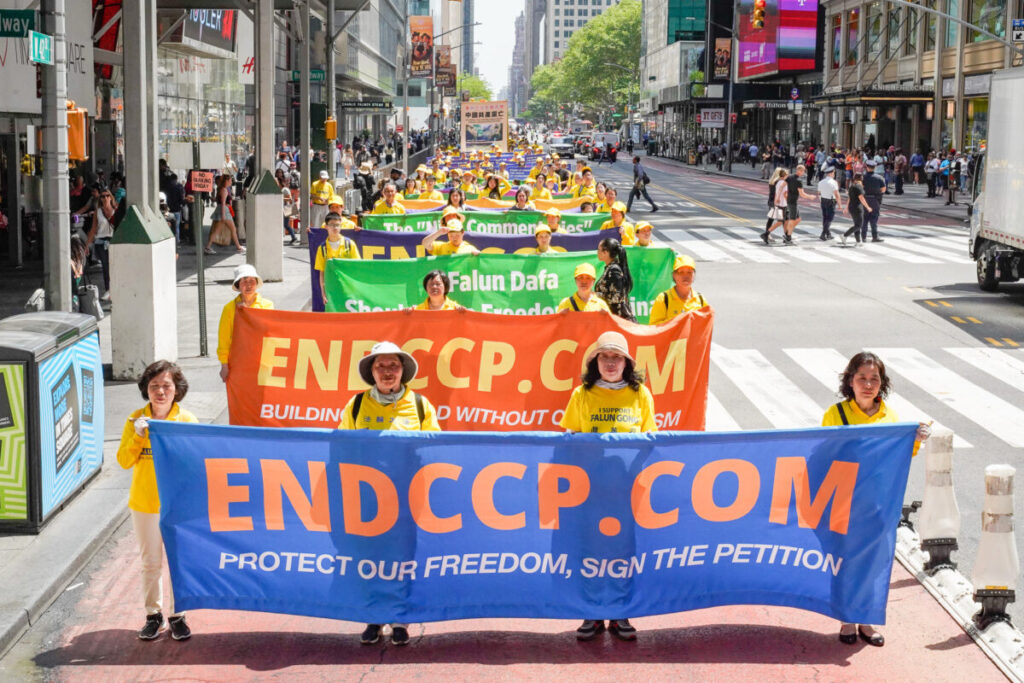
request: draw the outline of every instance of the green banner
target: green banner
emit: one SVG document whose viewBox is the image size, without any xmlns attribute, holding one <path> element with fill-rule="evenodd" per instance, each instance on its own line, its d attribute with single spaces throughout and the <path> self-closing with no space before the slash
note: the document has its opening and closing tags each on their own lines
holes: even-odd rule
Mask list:
<svg viewBox="0 0 1024 683">
<path fill-rule="evenodd" d="M 467 308 L 483 312 L 522 315 L 553 314 L 559 302 L 577 290 L 572 273 L 578 264 L 588 262 L 594 264 L 599 276 L 604 267 L 594 252 L 557 254 L 544 256 L 508 254 L 461 255 L 384 261 L 372 260 L 331 259 L 327 263 L 325 280 L 328 296 L 327 312 L 363 312 L 397 310 L 416 306 L 425 300 L 426 294 L 422 286 L 424 275 L 438 268 L 448 273 L 452 281 L 451 298 Z M 627 247 L 627 254 L 634 285 L 631 297 L 638 322 L 647 323 L 651 304 L 658 294 L 672 286 L 671 272 L 675 253 L 667 248 Z"/>
<path fill-rule="evenodd" d="M 468 232 L 499 235 L 533 235 L 537 224 L 545 221 L 543 212 L 535 211 L 488 211 L 470 210 L 464 212 L 467 220 L 464 227 Z M 362 229 L 395 232 L 433 232 L 439 228 L 441 212 L 425 212 L 400 215 L 366 215 L 360 218 Z M 609 213 L 562 213 L 559 230 L 572 234 L 599 231 L 603 223 L 611 219 Z"/>
<path fill-rule="evenodd" d="M 0 364 L 0 520 L 28 520 L 26 460 L 27 444 L 25 400 L 26 396 L 25 377 L 25 365 L 20 363 Z"/>
</svg>

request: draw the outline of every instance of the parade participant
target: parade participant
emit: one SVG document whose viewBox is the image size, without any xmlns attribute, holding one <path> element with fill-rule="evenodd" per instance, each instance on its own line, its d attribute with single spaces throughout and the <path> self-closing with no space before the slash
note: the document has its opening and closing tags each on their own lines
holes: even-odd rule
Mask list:
<svg viewBox="0 0 1024 683">
<path fill-rule="evenodd" d="M 317 226 L 323 223 L 325 217 L 328 212 L 328 202 L 335 193 L 334 188 L 331 183 L 329 173 L 325 170 L 320 170 L 318 180 L 311 184 L 310 192 L 312 205 L 310 216 L 310 225 Z"/>
<path fill-rule="evenodd" d="M 852 179 L 848 187 L 848 200 L 845 211 L 853 221 L 853 226 L 842 234 L 839 241 L 845 248 L 847 240 L 851 234 L 855 237 L 857 247 L 862 244 L 861 232 L 864 222 L 866 213 L 871 208 L 864 195 L 862 175 L 858 173 L 853 175 Z"/>
<path fill-rule="evenodd" d="M 595 204 L 590 201 L 585 201 L 580 204 L 580 213 L 595 213 Z"/>
<path fill-rule="evenodd" d="M 436 184 L 444 184 L 447 180 L 447 174 L 441 167 L 439 158 L 435 157 L 431 163 L 431 174 L 434 176 Z"/>
<path fill-rule="evenodd" d="M 823 179 L 818 182 L 817 189 L 819 194 L 822 213 L 822 232 L 819 239 L 823 241 L 834 239 L 829 228 L 834 219 L 837 206 L 840 211 L 844 211 L 839 186 L 835 179 L 835 166 L 828 165 L 823 170 Z"/>
<path fill-rule="evenodd" d="M 423 287 L 427 294 L 427 298 L 423 302 L 416 306 L 416 310 L 465 310 L 465 308 L 448 297 L 451 287 L 451 280 L 447 273 L 441 270 L 433 270 L 426 275 L 423 280 Z"/>
<path fill-rule="evenodd" d="M 425 186 L 425 181 L 428 174 L 428 170 L 425 164 L 420 164 L 416 169 L 415 174 L 415 178 L 417 187 L 421 192 Z"/>
<path fill-rule="evenodd" d="M 599 336 L 594 348 L 587 357 L 581 384 L 573 390 L 560 424 L 567 432 L 588 434 L 597 433 L 638 433 L 658 431 L 655 416 L 653 396 L 645 385 L 643 372 L 636 369 L 634 360 L 629 352 L 627 340 L 620 332 L 608 331 Z M 636 640 L 636 630 L 626 618 L 608 620 L 607 630 L 622 641 Z M 604 619 L 586 619 L 577 630 L 577 640 L 590 641 L 606 629 Z"/>
<path fill-rule="evenodd" d="M 638 221 L 634 226 L 636 237 L 636 243 L 632 246 L 648 247 L 652 245 L 652 239 L 653 227 L 649 222 L 643 221 Z"/>
<path fill-rule="evenodd" d="M 445 206 L 440 219 L 440 225 L 445 225 L 449 219 L 459 219 L 465 226 L 466 219 L 465 215 L 453 206 Z"/>
<path fill-rule="evenodd" d="M 458 188 L 454 188 L 449 191 L 446 208 L 454 208 L 460 211 L 465 211 L 465 192 Z"/>
<path fill-rule="evenodd" d="M 329 200 L 328 207 L 328 214 L 335 213 L 342 216 L 342 229 L 353 229 L 357 227 L 354 222 L 344 217 L 344 201 L 341 196 L 335 195 Z M 320 227 L 326 230 L 326 216 L 325 221 Z"/>
<path fill-rule="evenodd" d="M 558 233 L 561 226 L 561 211 L 555 207 L 551 207 L 544 212 L 545 221 L 552 233 Z"/>
<path fill-rule="evenodd" d="M 382 198 L 375 203 L 372 213 L 376 215 L 398 215 L 406 213 L 404 206 L 396 200 L 397 189 L 394 183 L 390 182 L 386 182 L 382 189 Z"/>
<path fill-rule="evenodd" d="M 595 184 L 596 194 L 594 200 L 596 204 L 600 205 L 605 201 L 607 189 L 608 187 L 606 183 L 602 181 Z"/>
<path fill-rule="evenodd" d="M 131 413 L 124 427 L 117 454 L 118 463 L 125 469 L 132 469 L 132 479 L 128 504 L 141 558 L 143 593 L 147 620 L 137 637 L 146 641 L 156 639 L 164 624 L 163 611 L 162 568 L 164 551 L 159 522 L 160 503 L 148 427 L 151 420 L 197 423 L 198 419 L 179 405 L 188 390 L 188 383 L 179 367 L 172 362 L 161 360 L 150 364 L 143 372 L 138 382 L 142 397 L 148 401 L 145 406 Z M 168 606 L 169 615 L 168 624 L 172 640 L 184 640 L 192 636 L 183 612 L 175 611 L 172 590 Z"/>
<path fill-rule="evenodd" d="M 536 225 L 535 232 L 535 237 L 537 245 L 529 254 L 542 255 L 546 255 L 555 253 L 551 246 L 551 240 L 552 232 L 550 227 L 544 223 Z"/>
<path fill-rule="evenodd" d="M 481 194 L 489 199 L 496 200 L 502 200 L 503 192 L 498 176 L 491 175 L 488 176 Z"/>
<path fill-rule="evenodd" d="M 672 276 L 675 286 L 659 294 L 652 303 L 649 324 L 654 326 L 668 321 L 683 313 L 702 308 L 708 304 L 704 296 L 693 289 L 696 265 L 694 259 L 688 255 L 677 255 L 674 260 Z"/>
<path fill-rule="evenodd" d="M 597 191 L 592 170 L 589 168 L 584 168 L 582 176 L 582 182 L 576 186 L 573 192 L 573 196 L 577 198 L 584 197 L 590 197 L 596 201 L 597 197 Z"/>
<path fill-rule="evenodd" d="M 630 272 L 626 252 L 618 240 L 611 238 L 606 238 L 600 242 L 597 251 L 598 258 L 604 263 L 605 267 L 600 278 L 594 286 L 594 292 L 608 304 L 609 309 L 612 314 L 631 322 L 637 322 L 630 300 L 630 294 L 633 286 L 633 282 Z"/>
<path fill-rule="evenodd" d="M 462 221 L 452 218 L 444 222 L 438 230 L 424 237 L 421 243 L 427 253 L 433 256 L 439 256 L 457 254 L 480 254 L 479 250 L 464 240 L 464 226 Z M 448 242 L 436 242 L 437 238 L 443 235 L 448 235 Z"/>
<path fill-rule="evenodd" d="M 331 259 L 341 258 L 346 259 L 361 259 L 357 246 L 353 241 L 341 235 L 343 227 L 343 219 L 341 215 L 336 213 L 331 213 L 326 216 L 325 224 L 328 234 L 326 242 L 318 248 L 314 267 L 318 274 L 321 291 L 325 305 L 328 301 L 327 291 L 325 285 L 325 278 L 326 262 Z"/>
<path fill-rule="evenodd" d="M 462 173 L 462 182 L 458 187 L 463 193 L 476 195 L 478 192 L 478 188 L 476 184 L 476 178 L 474 174 L 471 170 L 466 169 Z"/>
<path fill-rule="evenodd" d="M 221 364 L 220 375 L 221 379 L 226 382 L 229 373 L 230 353 L 233 335 L 233 327 L 236 309 L 242 307 L 261 309 L 274 309 L 273 302 L 262 297 L 258 292 L 264 283 L 252 265 L 242 264 L 234 269 L 233 289 L 240 294 L 231 300 L 223 307 L 218 329 L 218 337 L 217 356 Z"/>
<path fill-rule="evenodd" d="M 839 395 L 845 399 L 830 406 L 823 416 L 821 426 L 826 427 L 896 423 L 900 421 L 894 411 L 886 406 L 884 399 L 888 396 L 891 385 L 884 364 L 876 354 L 862 351 L 851 358 L 840 377 Z M 845 644 L 856 644 L 858 637 L 872 646 L 884 646 L 884 637 L 870 625 L 842 622 L 838 639 Z M 916 455 L 922 442 L 930 436 L 930 423 L 919 423 L 917 435 L 912 454 Z"/>
<path fill-rule="evenodd" d="M 398 196 L 402 200 L 419 198 L 419 191 L 415 178 L 407 178 L 405 182 L 405 186 L 402 193 Z"/>
<path fill-rule="evenodd" d="M 529 200 L 533 201 L 538 199 L 547 200 L 552 200 L 552 193 L 546 186 L 547 180 L 547 176 L 541 172 L 537 177 L 533 188 L 529 195 Z"/>
<path fill-rule="evenodd" d="M 537 176 L 542 173 L 544 162 L 542 158 L 538 157 L 535 161 L 535 166 L 531 170 L 528 177 L 532 180 L 536 180 Z"/>
<path fill-rule="evenodd" d="M 407 385 L 416 377 L 418 366 L 414 358 L 392 342 L 383 341 L 373 346 L 370 353 L 358 362 L 359 375 L 371 389 L 356 394 L 345 406 L 339 429 L 350 430 L 361 429 L 407 431 L 441 431 L 434 408 L 427 398 L 410 390 Z M 403 646 L 409 643 L 408 623 L 392 623 L 392 645 Z M 379 642 L 382 624 L 367 624 L 360 638 L 361 644 L 370 645 Z"/>
<path fill-rule="evenodd" d="M 603 223 L 600 229 L 603 230 L 615 228 L 619 231 L 621 244 L 625 246 L 629 246 L 635 243 L 635 227 L 625 219 L 627 207 L 620 202 L 616 202 L 610 207 L 611 213 L 611 219 Z"/>
<path fill-rule="evenodd" d="M 609 311 L 608 306 L 603 299 L 594 294 L 593 289 L 596 279 L 596 270 L 591 263 L 581 263 L 574 269 L 574 278 L 577 288 L 576 292 L 562 300 L 557 307 L 556 312 L 564 312 L 573 311 L 577 312 L 594 311 Z"/>
<path fill-rule="evenodd" d="M 608 186 L 606 190 L 604 200 L 597 203 L 596 211 L 602 213 L 610 213 L 611 210 L 611 206 L 615 204 L 617 200 L 617 191 L 614 187 Z"/>
<path fill-rule="evenodd" d="M 499 168 L 496 174 L 507 181 L 510 180 L 506 162 L 503 161 L 499 163 Z"/>
<path fill-rule="evenodd" d="M 770 233 L 780 225 L 785 225 L 788 217 L 787 211 L 788 203 L 787 199 L 788 185 L 785 181 L 788 175 L 786 169 L 779 167 L 773 173 L 768 182 L 769 188 L 768 202 L 769 206 L 765 231 L 761 235 L 762 241 L 767 245 L 774 241 Z"/>
<path fill-rule="evenodd" d="M 532 202 L 529 201 L 529 191 L 524 187 L 520 185 L 515 194 L 515 205 L 506 210 L 511 211 L 535 211 L 536 209 Z"/>
<path fill-rule="evenodd" d="M 425 176 L 425 185 L 418 198 L 419 200 L 436 201 L 445 201 L 444 194 L 435 189 L 436 178 L 432 173 Z"/>
</svg>

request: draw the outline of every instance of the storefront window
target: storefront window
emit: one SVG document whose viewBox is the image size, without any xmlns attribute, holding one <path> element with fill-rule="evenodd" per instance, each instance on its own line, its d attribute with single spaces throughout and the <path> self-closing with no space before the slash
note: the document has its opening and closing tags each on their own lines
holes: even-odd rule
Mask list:
<svg viewBox="0 0 1024 683">
<path fill-rule="evenodd" d="M 842 53 L 841 52 L 842 45 L 841 44 L 842 31 L 841 26 L 841 15 L 836 14 L 832 18 L 833 45 L 832 48 L 832 68 L 837 70 L 840 66 Z"/>
<path fill-rule="evenodd" d="M 890 6 L 888 14 L 888 40 L 886 54 L 888 58 L 899 54 L 899 48 L 902 41 L 901 30 L 902 7 L 896 6 Z"/>
<path fill-rule="evenodd" d="M 1006 0 L 971 0 L 969 15 L 969 22 L 1001 38 L 1005 38 Z M 992 39 L 990 37 L 971 29 L 968 33 L 968 42 L 979 42 Z"/>
<path fill-rule="evenodd" d="M 905 45 L 905 55 L 914 55 L 917 53 L 919 24 L 921 16 L 920 10 L 915 9 L 908 9 L 907 38 Z"/>
<path fill-rule="evenodd" d="M 965 148 L 969 150 L 979 150 L 987 138 L 989 99 L 985 97 L 967 100 L 966 104 L 967 110 L 967 124 L 965 128 Z"/>
<path fill-rule="evenodd" d="M 936 45 L 937 23 L 937 16 L 932 13 L 927 13 L 924 50 L 929 51 L 935 50 Z M 925 6 L 930 8 L 935 9 L 937 4 L 937 0 L 925 0 Z"/>
<path fill-rule="evenodd" d="M 873 2 L 868 6 L 867 13 L 867 54 L 869 60 L 879 54 L 880 46 L 882 21 L 881 2 Z"/>
<path fill-rule="evenodd" d="M 958 36 L 959 25 L 955 22 L 947 21 L 944 42 L 944 46 L 948 48 L 956 47 Z M 960 10 L 960 0 L 948 0 L 947 13 L 952 16 L 959 16 Z"/>
<path fill-rule="evenodd" d="M 847 12 L 847 57 L 846 61 L 848 66 L 854 66 L 858 63 L 859 11 L 855 9 Z"/>
<path fill-rule="evenodd" d="M 948 99 L 943 101 L 942 121 L 941 144 L 940 149 L 945 151 L 951 149 L 954 145 L 953 139 L 954 131 L 954 121 L 956 109 L 954 100 Z"/>
</svg>

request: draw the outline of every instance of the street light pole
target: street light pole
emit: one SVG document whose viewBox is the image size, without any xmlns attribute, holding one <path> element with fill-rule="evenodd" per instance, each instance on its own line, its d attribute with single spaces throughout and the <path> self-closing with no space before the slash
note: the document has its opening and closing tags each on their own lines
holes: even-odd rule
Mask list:
<svg viewBox="0 0 1024 683">
<path fill-rule="evenodd" d="M 736 74 L 734 63 L 734 56 L 736 52 L 737 19 L 738 9 L 738 0 L 733 5 L 733 18 L 732 28 L 730 32 L 730 53 L 727 116 L 728 116 L 727 127 L 726 152 L 726 162 L 725 169 L 727 173 L 731 173 L 732 169 L 733 153 L 733 134 L 734 82 Z"/>
</svg>

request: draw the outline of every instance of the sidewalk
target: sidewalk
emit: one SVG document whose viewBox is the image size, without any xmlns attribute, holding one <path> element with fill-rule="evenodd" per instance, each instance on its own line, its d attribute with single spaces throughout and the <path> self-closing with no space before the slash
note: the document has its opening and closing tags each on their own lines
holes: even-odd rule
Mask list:
<svg viewBox="0 0 1024 683">
<path fill-rule="evenodd" d="M 928 198 L 926 184 L 915 185 L 908 182 L 904 184 L 904 194 L 896 196 L 892 190 L 883 198 L 883 217 L 885 211 L 908 212 L 935 216 L 958 222 L 968 222 L 969 195 L 958 193 L 958 204 L 945 206 L 945 196 Z M 732 173 L 718 171 L 714 164 L 692 166 L 675 159 L 657 156 L 653 157 L 643 155 L 644 164 L 656 169 L 658 164 L 697 173 L 736 178 L 763 184 L 767 182 L 762 178 L 760 167 L 752 168 L 749 163 L 744 164 L 734 163 Z M 806 183 L 813 194 L 816 179 Z"/>
<path fill-rule="evenodd" d="M 44 612 L 95 553 L 127 518 L 127 504 L 131 473 L 117 465 L 116 452 L 126 416 L 144 403 L 134 382 L 107 382 L 105 386 L 105 435 L 103 468 L 99 475 L 50 522 L 39 535 L 0 535 L 0 657 L 8 650 L 34 621 Z M 235 293 L 231 288 L 233 269 L 244 262 L 245 257 L 223 247 L 217 256 L 205 256 L 206 274 L 207 323 L 209 357 L 200 357 L 196 262 L 194 246 L 181 246 L 177 269 L 179 357 L 178 361 L 191 386 L 183 404 L 202 422 L 227 423 L 226 397 L 216 357 L 217 328 L 222 307 Z M 308 253 L 306 247 L 284 246 L 284 282 L 265 284 L 262 294 L 274 302 L 277 309 L 305 309 L 309 299 Z M 101 352 L 105 366 L 111 362 L 109 315 L 99 324 Z M 5 291 L 3 298 L 9 311 L 20 293 Z M 24 310 L 19 307 L 7 313 Z M 117 305 L 115 292 L 113 306 Z"/>
</svg>

